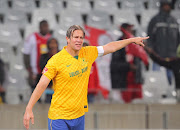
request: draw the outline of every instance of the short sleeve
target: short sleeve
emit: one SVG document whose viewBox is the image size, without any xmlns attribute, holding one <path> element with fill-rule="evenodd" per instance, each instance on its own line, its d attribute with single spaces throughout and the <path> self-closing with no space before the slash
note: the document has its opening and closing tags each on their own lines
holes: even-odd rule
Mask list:
<svg viewBox="0 0 180 130">
<path fill-rule="evenodd" d="M 53 57 L 50 59 L 49 60 L 46 65 L 42 72 L 42 74 L 46 76 L 47 78 L 51 80 L 56 76 L 57 70 L 55 66 L 55 61 Z"/>
<path fill-rule="evenodd" d="M 86 50 L 88 53 L 87 54 L 91 63 L 91 64 L 95 61 L 98 56 L 98 50 L 96 46 L 88 46 L 87 45 Z"/>
<path fill-rule="evenodd" d="M 36 40 L 35 35 L 31 35 L 25 40 L 24 45 L 24 54 L 30 54 L 32 49 L 32 46 L 35 45 Z"/>
</svg>

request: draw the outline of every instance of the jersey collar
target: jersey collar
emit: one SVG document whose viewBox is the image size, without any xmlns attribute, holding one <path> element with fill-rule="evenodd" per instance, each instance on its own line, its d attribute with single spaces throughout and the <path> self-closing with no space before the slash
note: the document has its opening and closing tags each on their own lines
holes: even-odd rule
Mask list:
<svg viewBox="0 0 180 130">
<path fill-rule="evenodd" d="M 68 47 L 66 46 L 64 46 L 62 50 L 65 55 L 69 57 L 71 57 L 77 60 L 80 58 L 77 59 L 75 58 L 67 52 L 66 48 Z M 80 56 L 81 50 L 80 51 L 78 57 Z"/>
</svg>

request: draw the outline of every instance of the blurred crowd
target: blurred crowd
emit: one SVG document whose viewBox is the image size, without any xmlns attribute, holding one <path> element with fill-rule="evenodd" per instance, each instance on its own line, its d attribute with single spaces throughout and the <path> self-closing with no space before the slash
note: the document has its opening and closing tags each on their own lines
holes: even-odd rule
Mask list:
<svg viewBox="0 0 180 130">
<path fill-rule="evenodd" d="M 148 24 L 147 33 L 150 37 L 145 43 L 146 46 L 144 48 L 133 43 L 122 49 L 116 52 L 111 55 L 111 59 L 109 67 L 110 71 L 111 90 L 106 90 L 101 87 L 100 83 L 100 79 L 98 69 L 98 63 L 95 62 L 93 63 L 89 81 L 88 92 L 88 102 L 91 103 L 95 102 L 99 95 L 103 95 L 105 99 L 111 99 L 115 101 L 121 100 L 124 103 L 132 103 L 134 99 L 143 99 L 143 84 L 145 83 L 144 68 L 146 72 L 150 71 L 150 60 L 153 60 L 152 67 L 152 71 L 161 71 L 161 66 L 164 66 L 166 69 L 166 73 L 167 81 L 169 86 L 175 85 L 175 91 L 174 98 L 180 103 L 180 45 L 179 47 L 180 40 L 179 25 L 176 18 L 171 15 L 171 11 L 174 6 L 175 1 L 167 0 L 160 0 L 160 8 L 158 13 L 154 15 Z M 47 71 L 44 68 L 48 60 L 54 55 L 60 51 L 61 42 L 58 37 L 55 37 L 50 29 L 49 24 L 47 20 L 41 20 L 39 23 L 39 31 L 35 31 L 30 35 L 26 37 L 23 46 L 23 60 L 25 68 L 28 74 L 27 77 L 27 81 L 32 93 L 35 88 L 42 74 L 42 71 Z M 136 30 L 135 25 L 130 22 L 125 22 L 120 24 L 118 29 L 121 33 L 116 40 L 121 40 L 131 38 L 136 36 Z M 0 103 L 6 103 L 6 94 L 5 81 L 7 78 L 6 70 L 9 68 L 1 58 L 0 61 Z M 45 92 L 45 99 L 43 102 L 50 104 L 53 93 L 53 83 L 51 82 Z M 85 38 L 83 46 L 94 45 L 90 40 L 86 39 Z M 165 92 L 162 96 L 163 98 L 167 98 L 167 94 Z M 117 99 L 114 94 L 119 96 Z M 42 103 L 41 99 L 37 102 Z M 175 84 L 172 83 L 175 79 Z M 12 50 L 16 52 L 16 49 Z"/>
</svg>

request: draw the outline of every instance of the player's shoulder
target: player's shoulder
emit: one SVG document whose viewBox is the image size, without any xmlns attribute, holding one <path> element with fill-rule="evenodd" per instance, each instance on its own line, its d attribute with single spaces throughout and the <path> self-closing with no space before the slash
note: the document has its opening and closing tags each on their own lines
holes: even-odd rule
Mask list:
<svg viewBox="0 0 180 130">
<path fill-rule="evenodd" d="M 85 50 L 89 51 L 87 50 L 93 50 L 98 48 L 95 46 L 85 46 L 87 47 L 82 47 L 82 50 L 87 51 Z"/>
<path fill-rule="evenodd" d="M 85 46 L 87 47 L 82 47 L 80 53 L 80 55 L 86 56 L 90 56 L 91 58 L 91 56 L 96 54 L 98 51 L 96 46 Z"/>
<path fill-rule="evenodd" d="M 59 52 L 52 56 L 52 59 L 56 60 L 59 59 L 62 54 L 62 52 L 60 50 Z"/>
<path fill-rule="evenodd" d="M 63 60 L 63 59 L 65 55 L 64 54 L 62 50 L 60 51 L 51 57 L 53 61 L 54 59 L 54 61 L 59 63 L 64 61 Z"/>
</svg>

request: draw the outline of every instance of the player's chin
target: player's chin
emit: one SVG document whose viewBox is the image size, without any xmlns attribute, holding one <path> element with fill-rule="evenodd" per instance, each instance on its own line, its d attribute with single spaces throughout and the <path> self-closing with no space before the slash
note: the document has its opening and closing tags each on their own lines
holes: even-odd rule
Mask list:
<svg viewBox="0 0 180 130">
<path fill-rule="evenodd" d="M 76 45 L 75 48 L 75 50 L 79 51 L 82 47 L 82 45 Z"/>
</svg>

